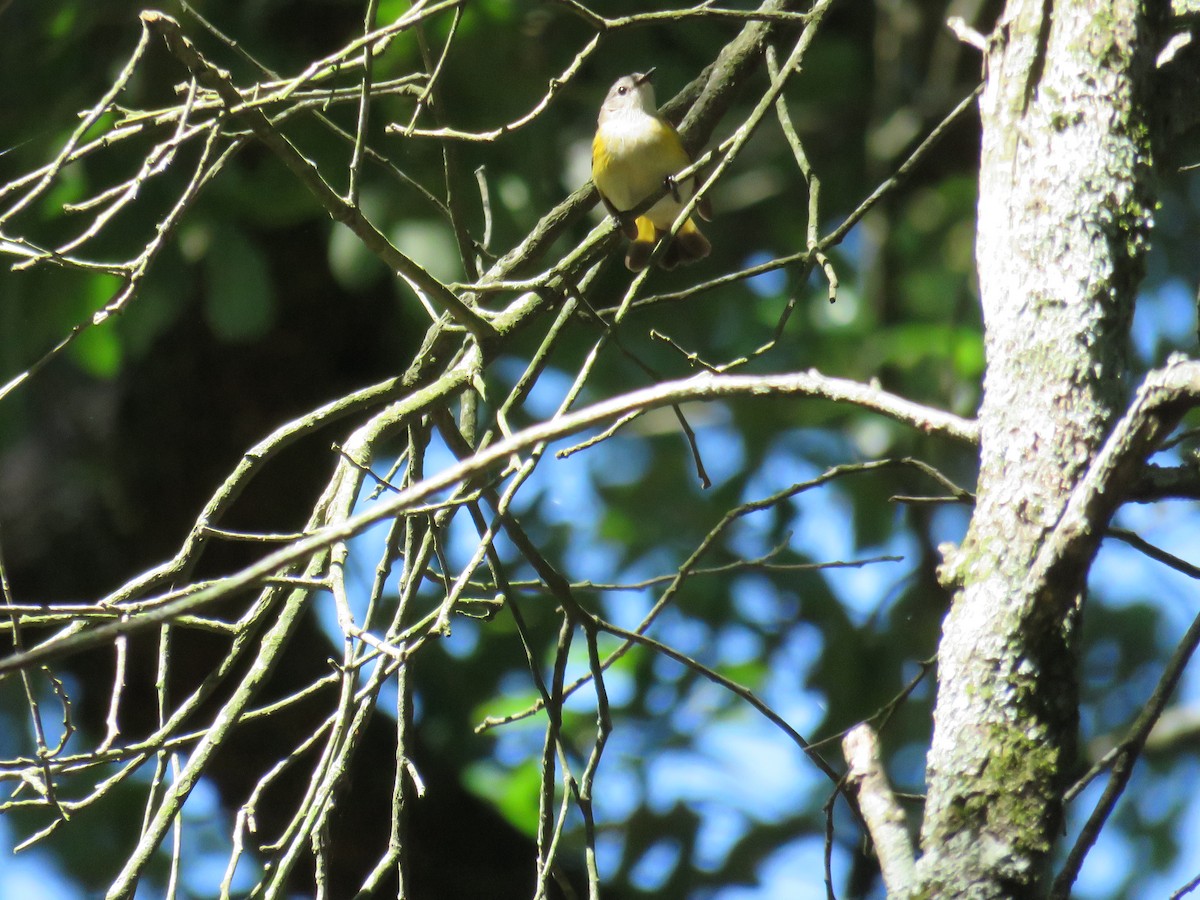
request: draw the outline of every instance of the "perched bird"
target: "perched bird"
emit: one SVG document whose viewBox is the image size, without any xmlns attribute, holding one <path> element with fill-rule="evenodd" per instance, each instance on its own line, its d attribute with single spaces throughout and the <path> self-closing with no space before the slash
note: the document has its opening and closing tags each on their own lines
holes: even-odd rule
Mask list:
<svg viewBox="0 0 1200 900">
<path fill-rule="evenodd" d="M 676 184 L 672 176 L 692 163 L 676 129 L 658 113 L 653 88 L 648 79 L 654 70 L 620 77 L 611 87 L 602 106 L 593 143 L 592 178 L 607 209 L 618 221 L 631 242 L 624 263 L 635 273 L 644 269 L 659 238 L 668 232 L 695 189 L 694 176 Z M 661 266 L 667 269 L 704 258 L 712 247 L 690 217 L 681 227 L 661 258 Z M 631 221 L 625 214 L 664 190 L 668 191 L 650 209 Z M 703 198 L 696 211 L 703 219 L 711 218 Z"/>
</svg>

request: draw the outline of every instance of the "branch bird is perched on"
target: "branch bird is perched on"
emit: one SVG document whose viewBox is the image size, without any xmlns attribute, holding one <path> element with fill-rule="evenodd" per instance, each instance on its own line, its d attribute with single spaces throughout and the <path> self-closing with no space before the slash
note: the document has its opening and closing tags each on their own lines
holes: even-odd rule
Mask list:
<svg viewBox="0 0 1200 900">
<path fill-rule="evenodd" d="M 593 145 L 592 170 L 594 182 L 607 210 L 617 219 L 624 234 L 631 240 L 625 261 L 631 272 L 645 269 L 657 240 L 668 231 L 696 188 L 694 175 L 677 184 L 672 176 L 692 163 L 676 129 L 658 113 L 653 88 L 648 79 L 654 70 L 620 77 L 611 87 L 602 106 Z M 660 265 L 667 269 L 704 258 L 712 248 L 691 217 L 681 227 L 662 256 Z M 624 214 L 663 191 L 665 185 L 668 192 L 648 210 L 632 221 Z M 695 210 L 704 219 L 710 218 L 707 202 L 702 199 Z"/>
</svg>

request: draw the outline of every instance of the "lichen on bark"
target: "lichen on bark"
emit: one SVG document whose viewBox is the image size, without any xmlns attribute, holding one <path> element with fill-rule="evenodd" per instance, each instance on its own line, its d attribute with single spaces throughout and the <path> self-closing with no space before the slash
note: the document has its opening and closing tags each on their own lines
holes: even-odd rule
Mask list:
<svg viewBox="0 0 1200 900">
<path fill-rule="evenodd" d="M 1085 589 L 1086 565 L 1044 585 L 1028 579 L 1040 549 L 1115 421 L 1127 392 L 1126 351 L 1135 288 L 1141 279 L 1153 207 L 1146 87 L 1154 43 L 1149 18 L 1136 0 L 1097 5 L 1086 0 L 1010 1 L 989 44 L 988 81 L 980 101 L 983 124 L 977 254 L 988 366 L 981 415 L 981 459 L 976 508 L 963 546 L 949 556 L 945 574 L 960 586 L 946 621 L 940 653 L 936 723 L 928 768 L 919 893 L 928 896 L 995 898 L 1037 896 L 1061 821 L 1061 799 L 1074 755 L 1077 697 L 1073 637 Z"/>
</svg>

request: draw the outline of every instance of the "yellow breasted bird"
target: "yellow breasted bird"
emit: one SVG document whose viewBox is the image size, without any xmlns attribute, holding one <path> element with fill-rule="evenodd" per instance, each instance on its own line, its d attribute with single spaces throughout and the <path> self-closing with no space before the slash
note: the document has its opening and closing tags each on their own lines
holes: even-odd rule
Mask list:
<svg viewBox="0 0 1200 900">
<path fill-rule="evenodd" d="M 645 269 L 657 240 L 668 232 L 695 189 L 694 176 L 676 184 L 671 177 L 692 163 L 676 129 L 658 113 L 653 88 L 649 81 L 652 70 L 620 77 L 610 89 L 600 111 L 597 131 L 593 142 L 592 177 L 607 210 L 614 216 L 631 242 L 625 259 L 626 267 L 635 272 Z M 662 256 L 660 265 L 666 269 L 707 257 L 712 247 L 690 217 L 681 227 Z M 668 192 L 648 210 L 631 222 L 624 214 L 663 191 L 665 185 Z M 695 211 L 704 219 L 710 218 L 707 203 L 703 199 Z"/>
</svg>

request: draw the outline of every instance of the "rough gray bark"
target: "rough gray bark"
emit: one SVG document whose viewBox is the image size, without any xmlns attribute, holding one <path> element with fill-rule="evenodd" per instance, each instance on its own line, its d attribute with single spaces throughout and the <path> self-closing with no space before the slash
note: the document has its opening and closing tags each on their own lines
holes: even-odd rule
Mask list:
<svg viewBox="0 0 1200 900">
<path fill-rule="evenodd" d="M 941 576 L 958 587 L 941 644 L 935 730 L 929 760 L 917 893 L 931 897 L 1031 897 L 1041 889 L 1049 850 L 1060 829 L 1062 792 L 1073 761 L 1077 710 L 1073 633 L 1085 586 L 1086 563 L 1039 585 L 1029 578 L 1035 560 L 1119 413 L 1125 393 L 1125 350 L 1135 287 L 1140 278 L 1150 219 L 1149 152 L 1142 88 L 1153 56 L 1148 19 L 1137 0 L 1115 2 L 1012 0 L 989 42 L 987 86 L 980 100 L 983 125 L 977 256 L 989 364 L 981 413 L 981 462 L 977 506 L 963 547 L 949 551 Z"/>
</svg>

